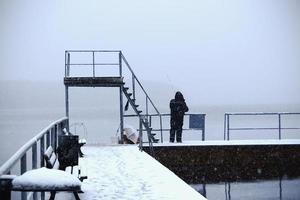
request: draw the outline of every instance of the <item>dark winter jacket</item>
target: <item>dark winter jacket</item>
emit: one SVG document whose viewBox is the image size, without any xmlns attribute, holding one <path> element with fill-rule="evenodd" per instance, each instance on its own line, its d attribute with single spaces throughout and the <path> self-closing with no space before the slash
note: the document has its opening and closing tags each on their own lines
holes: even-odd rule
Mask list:
<svg viewBox="0 0 300 200">
<path fill-rule="evenodd" d="M 186 111 L 187 113 L 189 109 L 188 108 L 185 102 L 185 100 L 181 92 L 176 92 L 175 97 L 175 99 L 173 99 L 170 101 L 171 119 L 171 128 L 173 128 L 177 129 L 182 127 L 183 123 L 183 118 Z"/>
</svg>

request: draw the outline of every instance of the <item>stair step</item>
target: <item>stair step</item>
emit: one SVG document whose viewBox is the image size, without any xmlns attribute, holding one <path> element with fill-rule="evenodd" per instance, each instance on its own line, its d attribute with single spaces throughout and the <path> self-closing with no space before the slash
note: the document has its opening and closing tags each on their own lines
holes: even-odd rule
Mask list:
<svg viewBox="0 0 300 200">
<path fill-rule="evenodd" d="M 131 93 L 126 94 L 130 97 L 131 95 L 132 97 L 132 93 Z"/>
<path fill-rule="evenodd" d="M 137 111 L 139 114 L 143 112 L 139 110 Z"/>
<path fill-rule="evenodd" d="M 134 106 L 135 106 L 136 108 L 140 106 L 135 104 Z"/>
<path fill-rule="evenodd" d="M 157 134 L 155 133 L 151 133 L 152 136 L 155 136 Z"/>
<path fill-rule="evenodd" d="M 154 138 L 153 140 L 152 138 L 152 142 L 157 143 L 159 142 L 159 139 Z"/>
<path fill-rule="evenodd" d="M 127 87 L 123 87 L 123 90 L 127 91 L 129 88 Z"/>
</svg>

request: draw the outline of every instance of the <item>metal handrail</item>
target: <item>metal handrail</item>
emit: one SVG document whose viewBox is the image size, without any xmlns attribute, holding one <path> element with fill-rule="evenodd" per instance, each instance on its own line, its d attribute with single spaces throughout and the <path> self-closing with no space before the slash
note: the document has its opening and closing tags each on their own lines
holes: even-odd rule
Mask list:
<svg viewBox="0 0 300 200">
<path fill-rule="evenodd" d="M 8 173 L 13 166 L 14 166 L 16 162 L 20 160 L 33 145 L 34 145 L 55 126 L 64 122 L 69 119 L 65 117 L 62 118 L 52 123 L 31 139 L 18 150 L 14 155 L 10 157 L 10 159 L 5 162 L 0 168 L 0 176 Z"/>
<path fill-rule="evenodd" d="M 82 52 L 91 52 L 89 53 L 93 52 L 106 53 L 118 53 L 122 51 L 120 50 L 67 50 L 64 52 L 79 52 L 77 53 Z"/>
<path fill-rule="evenodd" d="M 230 138 L 230 130 L 236 131 L 237 130 L 242 130 L 240 131 L 247 130 L 278 130 L 278 138 L 280 141 L 281 137 L 281 130 L 295 130 L 300 129 L 300 127 L 285 128 L 281 126 L 281 116 L 286 115 L 300 115 L 300 113 L 298 112 L 245 112 L 237 113 L 239 112 L 236 112 L 232 113 L 225 113 L 224 116 L 224 140 L 229 140 Z M 234 128 L 230 128 L 230 116 L 264 116 L 262 115 L 277 116 L 278 116 L 278 127 L 244 127 Z"/>
<path fill-rule="evenodd" d="M 0 180 L 3 175 L 10 174 L 12 169 L 20 159 L 20 174 L 26 173 L 27 169 L 27 153 L 31 148 L 32 152 L 31 162 L 32 164 L 32 169 L 38 168 L 38 166 L 43 167 L 45 163 L 44 164 L 43 157 L 44 153 L 49 146 L 51 145 L 56 149 L 58 143 L 57 139 L 59 134 L 63 134 L 63 129 L 68 127 L 68 118 L 64 117 L 55 121 L 45 128 L 34 137 L 25 144 L 12 156 L 0 167 Z M 21 199 L 24 200 L 28 199 L 32 195 L 33 199 L 36 200 L 38 199 L 36 192 L 30 193 L 27 196 L 27 192 L 21 192 Z M 40 141 L 40 158 L 38 163 L 38 141 Z M 45 199 L 45 193 L 41 192 L 41 200 Z M 47 145 L 45 147 L 45 140 Z M 37 164 L 40 163 L 40 165 Z M 46 135 L 46 139 L 45 138 Z"/>
<path fill-rule="evenodd" d="M 163 140 L 162 134 L 163 136 L 162 127 L 162 118 L 159 111 L 156 106 L 155 106 L 153 102 L 137 77 L 129 64 L 122 52 L 120 52 L 121 58 L 124 62 L 131 73 L 132 75 L 132 76 L 133 94 L 135 98 L 135 81 L 136 81 L 142 90 L 146 97 L 146 113 L 148 117 L 148 100 L 152 106 L 158 115 L 159 115 L 160 119 L 161 138 Z M 149 141 L 149 145 L 150 147 L 152 146 L 151 141 Z M 148 139 L 149 137 L 149 131 L 147 131 L 148 133 Z M 142 146 L 139 147 L 142 149 Z M 143 144 L 141 143 L 140 143 L 141 145 Z"/>
<path fill-rule="evenodd" d="M 121 51 L 121 56 L 126 65 L 130 71 L 137 82 L 143 91 L 146 96 L 149 100 L 155 110 L 158 114 L 160 113 L 149 96 L 140 82 L 130 66 L 128 62 L 122 53 Z"/>
</svg>

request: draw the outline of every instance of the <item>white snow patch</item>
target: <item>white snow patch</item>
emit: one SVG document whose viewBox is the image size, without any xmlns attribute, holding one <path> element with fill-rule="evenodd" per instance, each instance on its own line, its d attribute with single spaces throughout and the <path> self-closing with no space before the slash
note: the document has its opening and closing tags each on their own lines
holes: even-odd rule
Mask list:
<svg viewBox="0 0 300 200">
<path fill-rule="evenodd" d="M 80 163 L 86 170 L 88 177 L 89 178 L 82 183 L 82 189 L 84 193 L 79 195 L 81 199 L 109 200 L 113 199 L 128 200 L 180 200 L 184 199 L 195 200 L 201 200 L 206 199 L 173 173 L 150 156 L 144 152 L 140 152 L 136 146 L 128 145 L 123 145 L 121 146 L 86 146 L 82 148 L 83 151 L 86 156 L 80 160 Z M 72 199 L 72 194 L 67 194 L 65 193 L 57 195 L 57 199 Z"/>
<path fill-rule="evenodd" d="M 87 143 L 86 139 L 82 138 L 84 139 L 80 139 L 79 142 L 79 143 L 86 144 Z"/>
<path fill-rule="evenodd" d="M 13 187 L 14 189 L 33 190 L 39 190 L 37 189 L 46 190 L 51 190 L 63 188 L 71 188 L 80 187 L 81 183 L 78 178 L 64 171 L 53 169 L 48 169 L 44 167 L 37 169 L 28 171 L 22 175 L 15 178 L 12 182 Z"/>
</svg>

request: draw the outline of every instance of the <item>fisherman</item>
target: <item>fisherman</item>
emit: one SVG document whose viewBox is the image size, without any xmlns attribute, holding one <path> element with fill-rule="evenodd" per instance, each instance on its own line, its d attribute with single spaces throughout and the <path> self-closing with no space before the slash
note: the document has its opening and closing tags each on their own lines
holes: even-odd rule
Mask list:
<svg viewBox="0 0 300 200">
<path fill-rule="evenodd" d="M 170 132 L 170 142 L 172 142 L 173 144 L 175 137 L 175 132 L 176 134 L 176 141 L 180 143 L 182 142 L 182 130 L 184 114 L 189 110 L 185 102 L 185 100 L 181 92 L 177 91 L 175 95 L 175 99 L 172 99 L 170 102 L 171 117 L 170 124 L 171 127 Z"/>
</svg>

